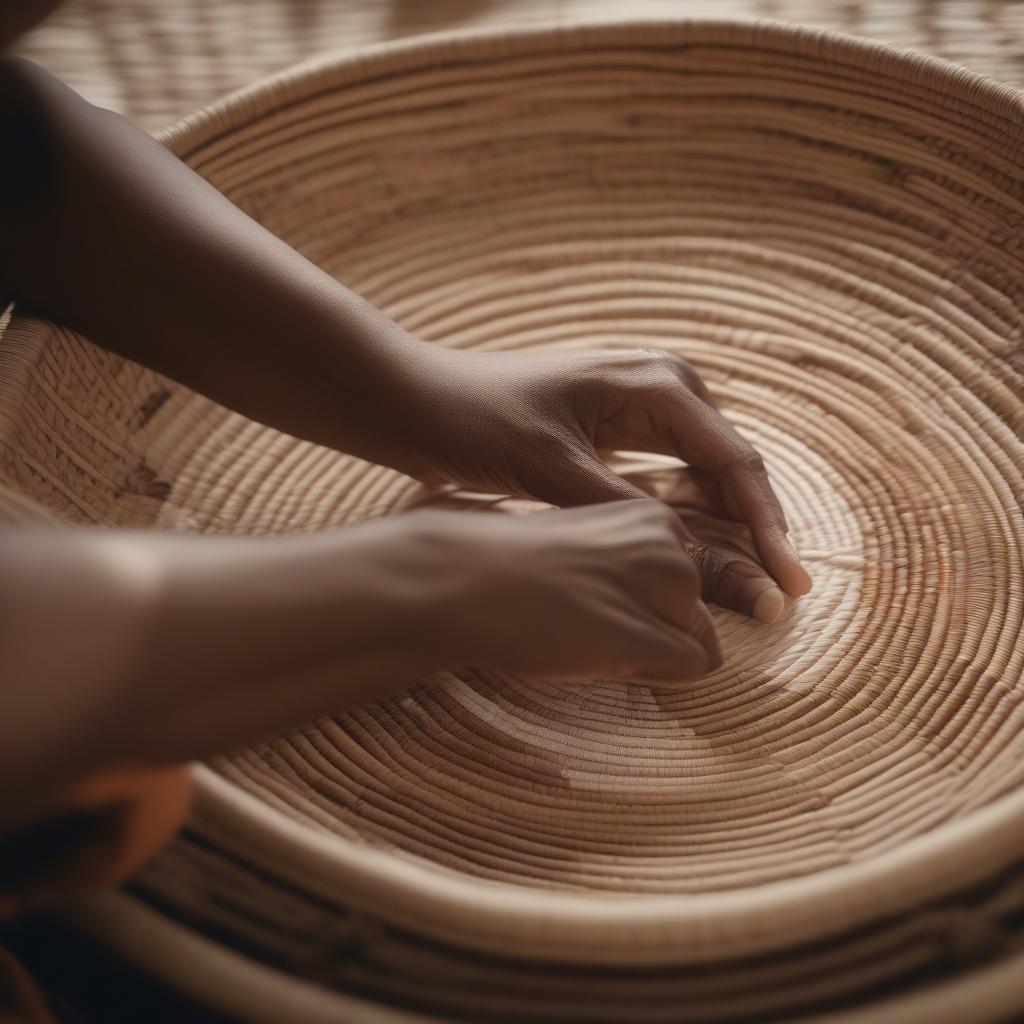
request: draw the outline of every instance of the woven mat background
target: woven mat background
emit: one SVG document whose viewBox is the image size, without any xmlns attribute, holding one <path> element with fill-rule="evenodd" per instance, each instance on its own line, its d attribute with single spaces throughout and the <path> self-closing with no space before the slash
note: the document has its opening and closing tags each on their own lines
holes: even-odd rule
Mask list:
<svg viewBox="0 0 1024 1024">
<path fill-rule="evenodd" d="M 1024 3 L 1019 0 L 264 0 L 262 0 L 72 0 L 23 41 L 21 52 L 49 69 L 93 101 L 122 113 L 153 132 L 225 93 L 311 55 L 333 49 L 350 49 L 419 33 L 470 27 L 528 25 L 543 21 L 575 22 L 588 18 L 624 16 L 768 18 L 842 30 L 941 56 L 1011 84 L 1024 85 Z"/>
</svg>

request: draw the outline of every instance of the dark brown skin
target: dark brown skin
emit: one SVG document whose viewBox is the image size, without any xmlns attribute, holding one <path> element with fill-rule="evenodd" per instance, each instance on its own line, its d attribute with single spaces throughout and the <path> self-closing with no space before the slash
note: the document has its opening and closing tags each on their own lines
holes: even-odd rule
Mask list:
<svg viewBox="0 0 1024 1024">
<path fill-rule="evenodd" d="M 204 755 L 388 693 L 440 668 L 469 664 L 566 681 L 597 676 L 663 680 L 690 679 L 720 664 L 706 599 L 771 622 L 782 612 L 782 594 L 806 594 L 811 581 L 786 539 L 786 523 L 759 456 L 721 415 L 696 372 L 674 356 L 644 350 L 562 354 L 469 353 L 444 350 L 413 337 L 255 223 L 152 139 L 116 114 L 93 107 L 33 64 L 0 60 L 0 294 L 80 331 L 96 342 L 280 430 L 402 470 L 419 479 L 532 497 L 566 508 L 525 518 L 449 512 L 418 512 L 313 536 L 264 540 L 168 537 L 121 532 L 0 530 L 0 828 L 47 813 L 70 780 L 115 766 L 164 764 Z M 722 514 L 749 526 L 760 561 L 694 539 L 678 515 L 605 467 L 597 452 L 617 448 L 675 454 L 690 465 Z"/>
<path fill-rule="evenodd" d="M 22 35 L 34 26 L 60 5 L 61 0 L 16 0 L 16 2 L 5 4 L 0 14 L 0 49 L 4 49 L 13 43 Z"/>
</svg>

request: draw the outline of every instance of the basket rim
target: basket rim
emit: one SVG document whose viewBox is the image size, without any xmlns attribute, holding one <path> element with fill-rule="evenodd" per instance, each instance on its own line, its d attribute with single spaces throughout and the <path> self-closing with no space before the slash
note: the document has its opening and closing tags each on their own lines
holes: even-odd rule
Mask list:
<svg viewBox="0 0 1024 1024">
<path fill-rule="evenodd" d="M 324 989 L 227 948 L 172 921 L 125 893 L 113 892 L 86 901 L 71 913 L 72 923 L 154 977 L 175 985 L 187 996 L 254 1024 L 277 1024 L 301 1006 L 304 1024 L 329 1024 L 349 1020 L 372 1024 L 446 1024 L 441 1018 L 367 1000 L 335 990 Z M 883 1002 L 801 1019 L 807 1024 L 876 1024 L 880 1020 L 900 1024 L 959 1024 L 968 1017 L 977 1024 L 993 1024 L 1018 1011 L 1024 1000 L 1024 952 L 1019 951 L 974 973 L 943 980 L 933 986 L 886 998 Z"/>
<path fill-rule="evenodd" d="M 1024 125 L 1024 92 L 959 64 L 920 51 L 834 30 L 769 19 L 672 18 L 633 16 L 594 19 L 572 24 L 550 20 L 508 28 L 486 27 L 440 31 L 374 44 L 351 51 L 331 49 L 230 92 L 159 132 L 157 138 L 183 160 L 218 136 L 229 133 L 322 89 L 339 87 L 406 68 L 435 66 L 535 52 L 544 45 L 550 52 L 605 43 L 671 49 L 702 42 L 735 45 L 755 45 L 780 52 L 841 59 L 855 69 L 876 71 L 910 84 L 947 92 L 950 76 L 955 77 L 960 88 L 978 98 L 993 113 Z"/>
<path fill-rule="evenodd" d="M 520 952 L 528 942 L 531 958 L 558 960 L 570 953 L 576 962 L 668 964 L 754 954 L 790 943 L 807 942 L 909 909 L 979 882 L 1024 857 L 1024 789 L 1007 793 L 993 803 L 868 860 L 751 889 L 707 894 L 665 896 L 592 894 L 535 889 L 463 875 L 417 858 L 356 844 L 288 816 L 207 767 L 196 766 L 194 778 L 200 805 L 216 817 L 246 850 L 261 849 L 304 884 L 371 910 L 382 918 L 449 941 L 465 941 L 495 952 Z M 611 44 L 666 49 L 699 42 L 752 46 L 843 61 L 854 70 L 886 73 L 893 81 L 949 93 L 951 80 L 973 102 L 1018 127 L 1024 126 L 1024 93 L 935 56 L 837 32 L 779 22 L 629 17 L 575 24 L 541 23 L 511 30 L 486 28 L 439 33 L 376 45 L 353 53 L 329 52 L 235 91 L 160 133 L 161 141 L 185 160 L 209 143 L 320 91 L 362 82 L 375 75 L 541 52 L 560 52 Z"/>
<path fill-rule="evenodd" d="M 1018 861 L 1024 849 L 1024 791 L 1017 791 L 971 815 L 914 838 L 874 858 L 749 889 L 678 895 L 615 895 L 539 889 L 464 875 L 411 855 L 403 856 L 302 824 L 201 764 L 192 767 L 198 808 L 244 857 L 265 852 L 281 879 L 338 904 L 447 943 L 463 943 L 499 955 L 523 956 L 528 947 L 530 960 L 614 965 L 672 966 L 752 956 L 823 939 L 926 904 L 985 881 Z"/>
</svg>

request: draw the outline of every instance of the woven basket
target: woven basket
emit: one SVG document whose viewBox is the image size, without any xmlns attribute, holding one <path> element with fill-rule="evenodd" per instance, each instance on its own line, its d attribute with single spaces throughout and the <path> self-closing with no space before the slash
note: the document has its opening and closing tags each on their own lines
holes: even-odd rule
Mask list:
<svg viewBox="0 0 1024 1024">
<path fill-rule="evenodd" d="M 415 33 L 485 26 L 494 31 L 551 21 L 576 23 L 615 16 L 623 10 L 623 0 L 275 0 L 66 0 L 55 13 L 20 43 L 20 50 L 94 101 L 117 110 L 149 130 L 158 130 L 228 92 L 330 48 L 348 51 Z M 1018 86 L 1024 85 L 1024 21 L 1019 0 L 771 0 L 629 0 L 629 16 L 647 18 L 772 18 L 859 34 L 944 57 Z"/>
<path fill-rule="evenodd" d="M 816 589 L 773 628 L 716 611 L 726 665 L 701 681 L 670 692 L 606 682 L 571 688 L 479 671 L 429 680 L 401 696 L 197 768 L 198 810 L 189 828 L 130 888 L 82 908 L 83 923 L 164 978 L 249 1020 L 689 1022 L 816 1017 L 849 1021 L 997 1021 L 1024 1009 L 1024 518 L 1024 261 L 1020 249 L 1024 98 L 977 75 L 906 51 L 791 26 L 708 23 L 625 24 L 437 37 L 304 66 L 236 94 L 169 131 L 164 140 L 236 203 L 426 340 L 477 349 L 661 346 L 685 353 L 766 458 Z M 0 504 L 16 519 L 263 534 L 320 529 L 433 502 L 517 513 L 529 509 L 488 496 L 428 493 L 404 477 L 269 431 L 52 326 L 15 316 L 0 346 Z M 657 492 L 672 475 L 663 461 L 632 459 L 623 468 Z"/>
</svg>

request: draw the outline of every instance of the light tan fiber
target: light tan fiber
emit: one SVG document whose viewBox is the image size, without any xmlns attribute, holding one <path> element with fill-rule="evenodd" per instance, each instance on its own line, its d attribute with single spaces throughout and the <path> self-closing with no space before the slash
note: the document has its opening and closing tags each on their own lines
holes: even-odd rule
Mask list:
<svg viewBox="0 0 1024 1024">
<path fill-rule="evenodd" d="M 726 665 L 701 681 L 665 691 L 601 680 L 574 688 L 469 670 L 426 681 L 399 697 L 217 760 L 198 774 L 200 805 L 193 825 L 136 883 L 109 930 L 124 947 L 154 911 L 299 979 L 392 1008 L 469 1021 L 731 1021 L 846 1012 L 863 1021 L 884 998 L 887 1020 L 919 1020 L 935 1011 L 939 982 L 993 1021 L 1024 994 L 1008 967 L 1024 946 L 1024 519 L 1024 396 L 1021 142 L 1024 102 L 1017 92 L 940 61 L 849 38 L 775 25 L 660 22 L 440 37 L 307 64 L 224 100 L 167 133 L 168 143 L 242 207 L 422 337 L 452 347 L 483 349 L 660 346 L 680 352 L 701 370 L 726 412 L 763 451 L 816 588 L 773 628 L 716 611 Z M 0 353 L 19 383 L 0 398 L 4 484 L 69 521 L 265 534 L 323 528 L 432 502 L 507 514 L 530 509 L 492 496 L 432 494 L 398 475 L 279 436 L 47 326 L 15 317 Z M 665 461 L 633 456 L 618 465 L 656 490 L 672 482 Z"/>
<path fill-rule="evenodd" d="M 93 101 L 115 109 L 150 130 L 158 130 L 230 91 L 328 49 L 350 53 L 372 44 L 428 32 L 479 27 L 499 31 L 558 21 L 566 25 L 611 17 L 771 19 L 846 32 L 911 48 L 950 60 L 1015 85 L 1024 84 L 1024 8 L 1014 0 L 753 0 L 601 0 L 214 0 L 65 0 L 56 12 L 18 44 L 19 52 L 42 64 Z"/>
</svg>

